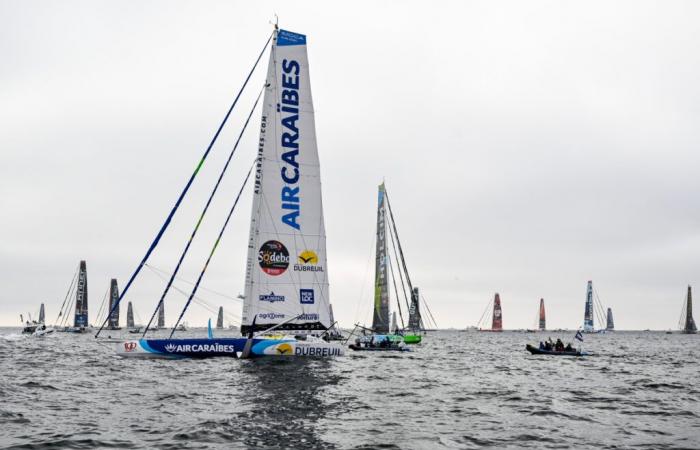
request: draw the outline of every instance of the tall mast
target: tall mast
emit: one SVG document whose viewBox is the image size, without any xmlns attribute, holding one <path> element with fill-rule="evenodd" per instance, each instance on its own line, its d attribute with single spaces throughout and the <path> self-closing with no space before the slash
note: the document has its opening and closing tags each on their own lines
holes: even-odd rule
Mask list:
<svg viewBox="0 0 700 450">
<path fill-rule="evenodd" d="M 388 250 L 386 235 L 386 193 L 384 183 L 381 183 L 378 189 L 378 199 L 376 239 L 375 266 L 375 278 L 374 301 L 372 328 L 379 333 L 388 333 L 390 328 L 389 305 L 388 272 L 387 273 Z"/>
</svg>

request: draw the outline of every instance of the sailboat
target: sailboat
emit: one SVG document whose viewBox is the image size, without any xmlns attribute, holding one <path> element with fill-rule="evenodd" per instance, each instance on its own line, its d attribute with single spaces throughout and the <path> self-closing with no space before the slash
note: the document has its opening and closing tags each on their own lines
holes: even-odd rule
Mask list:
<svg viewBox="0 0 700 450">
<path fill-rule="evenodd" d="M 606 331 L 614 331 L 615 327 L 614 328 L 614 323 L 612 310 L 609 306 L 607 310 L 606 321 Z"/>
<path fill-rule="evenodd" d="M 493 301 L 492 320 L 492 324 L 490 329 L 485 329 L 481 328 L 477 331 L 492 332 L 503 332 L 502 319 L 502 313 L 501 302 L 499 293 L 495 293 Z M 483 313 L 479 323 L 483 322 L 484 315 Z M 492 302 L 491 300 L 487 306 L 487 311 Z"/>
<path fill-rule="evenodd" d="M 397 343 L 413 344 L 420 343 L 422 339 L 421 333 L 424 329 L 420 308 L 420 296 L 418 287 L 413 286 L 409 275 L 385 185 L 381 183 L 378 188 L 378 197 L 375 258 L 375 275 L 373 309 L 373 316 L 371 328 L 356 326 L 362 329 L 364 334 L 350 348 L 357 350 L 379 349 L 384 350 L 399 350 Z M 401 307 L 401 296 L 396 282 L 400 284 L 404 297 L 406 309 L 408 313 L 408 323 L 406 327 Z M 390 278 L 394 289 L 396 300 L 396 310 L 390 312 Z M 401 323 L 400 328 L 396 319 L 397 309 Z M 411 299 L 409 304 L 406 292 L 410 292 Z M 393 250 L 393 263 L 392 265 L 391 250 Z"/>
<path fill-rule="evenodd" d="M 684 334 L 697 334 L 697 329 L 692 313 L 692 290 L 689 284 L 687 291 L 686 300 L 685 298 L 684 307 L 682 311 L 680 323 L 681 332 Z"/>
<path fill-rule="evenodd" d="M 109 304 L 109 309 L 110 313 L 108 319 L 108 325 L 106 329 L 111 330 L 120 330 L 121 328 L 119 325 L 119 309 L 117 304 L 116 304 L 119 298 L 118 284 L 116 279 L 111 279 L 110 283 Z"/>
<path fill-rule="evenodd" d="M 587 283 L 586 298 L 584 315 L 583 332 L 586 333 L 605 333 L 607 329 L 596 329 L 594 318 L 596 314 L 601 325 L 607 317 L 603 315 L 605 310 L 594 290 L 592 281 L 590 279 Z M 612 313 L 610 310 L 609 314 L 612 319 Z"/>
<path fill-rule="evenodd" d="M 85 333 L 89 331 L 88 312 L 88 289 L 87 278 L 86 261 L 81 260 L 79 264 L 68 291 L 66 298 L 63 303 L 57 319 L 56 331 L 62 332 L 81 333 Z M 72 327 L 68 324 L 70 310 L 74 303 L 75 304 Z"/>
<path fill-rule="evenodd" d="M 135 325 L 134 316 L 133 306 L 131 301 L 128 301 L 127 312 L 126 326 L 129 332 L 129 333 L 136 334 L 141 332 L 141 327 Z"/>
<path fill-rule="evenodd" d="M 326 239 L 321 194 L 320 169 L 315 133 L 314 113 L 311 95 L 306 40 L 305 35 L 279 29 L 275 25 L 265 86 L 258 153 L 256 160 L 241 330 L 245 337 L 231 338 L 177 339 L 172 337 L 197 289 L 238 201 L 234 203 L 194 287 L 168 339 L 144 339 L 127 341 L 117 345 L 117 353 L 122 356 L 147 357 L 203 357 L 220 356 L 247 357 L 268 355 L 329 357 L 344 355 L 344 348 L 339 344 L 319 338 L 330 326 L 329 287 L 327 277 Z M 217 137 L 218 132 L 143 260 L 145 261 L 155 247 Z M 225 171 L 225 165 L 177 266 L 181 263 Z M 131 279 L 138 274 L 138 267 Z M 159 304 L 167 293 L 167 287 Z"/>
<path fill-rule="evenodd" d="M 224 321 L 223 308 L 221 305 L 218 311 L 218 314 L 216 326 L 216 329 L 223 329 L 224 327 Z"/>
</svg>

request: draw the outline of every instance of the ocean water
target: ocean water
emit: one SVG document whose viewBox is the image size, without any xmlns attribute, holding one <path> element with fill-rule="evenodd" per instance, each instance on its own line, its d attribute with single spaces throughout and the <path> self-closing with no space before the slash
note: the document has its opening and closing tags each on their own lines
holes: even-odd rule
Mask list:
<svg viewBox="0 0 700 450">
<path fill-rule="evenodd" d="M 572 339 L 573 333 L 526 333 L 430 332 L 412 353 L 352 353 L 334 360 L 295 359 L 128 360 L 114 356 L 112 347 L 99 343 L 90 335 L 57 334 L 42 339 L 20 336 L 18 329 L 0 329 L 0 448 L 337 448 L 341 449 L 506 448 L 606 448 L 700 449 L 700 336 L 643 332 L 619 332 L 602 335 L 586 335 L 585 349 L 596 354 L 583 358 L 530 356 L 523 347 L 547 337 Z M 204 336 L 204 330 L 185 333 Z"/>
</svg>

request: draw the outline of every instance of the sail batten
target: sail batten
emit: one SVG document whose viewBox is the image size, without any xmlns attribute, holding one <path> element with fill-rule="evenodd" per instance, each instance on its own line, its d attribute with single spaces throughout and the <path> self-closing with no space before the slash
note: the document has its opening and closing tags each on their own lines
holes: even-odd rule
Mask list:
<svg viewBox="0 0 700 450">
<path fill-rule="evenodd" d="M 255 321 L 255 330 L 262 330 L 287 322 L 277 329 L 305 332 L 327 329 L 331 324 L 329 310 L 329 287 L 327 279 L 326 236 L 323 215 L 319 161 L 316 140 L 314 112 L 310 86 L 309 69 L 305 36 L 280 29 L 274 36 L 270 54 L 262 112 L 246 269 L 245 289 L 241 333 L 247 334 Z"/>
</svg>

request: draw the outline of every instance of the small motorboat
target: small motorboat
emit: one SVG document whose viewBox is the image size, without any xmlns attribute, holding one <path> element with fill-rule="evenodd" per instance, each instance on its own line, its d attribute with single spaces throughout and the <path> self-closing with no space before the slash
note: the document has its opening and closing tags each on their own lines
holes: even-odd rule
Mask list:
<svg viewBox="0 0 700 450">
<path fill-rule="evenodd" d="M 37 326 L 35 331 L 32 334 L 32 336 L 41 337 L 52 333 L 56 330 L 52 327 L 46 327 L 46 325 L 42 324 L 38 326 Z"/>
<path fill-rule="evenodd" d="M 570 351 L 564 350 L 560 351 L 543 349 L 527 344 L 526 348 L 531 354 L 536 355 L 566 356 L 585 356 L 588 354 L 585 352 L 581 352 L 577 350 Z"/>
<path fill-rule="evenodd" d="M 396 335 L 378 335 L 374 334 L 361 336 L 356 339 L 354 344 L 350 344 L 349 348 L 355 351 L 397 351 L 404 352 L 411 351 L 411 349 L 405 346 L 403 342 L 402 336 Z"/>
</svg>

